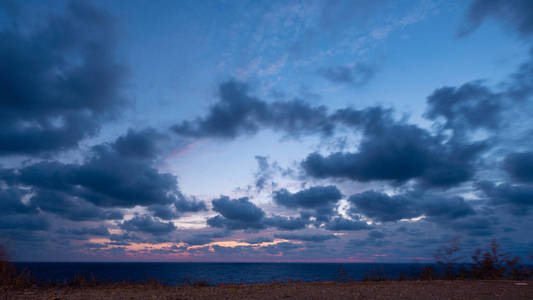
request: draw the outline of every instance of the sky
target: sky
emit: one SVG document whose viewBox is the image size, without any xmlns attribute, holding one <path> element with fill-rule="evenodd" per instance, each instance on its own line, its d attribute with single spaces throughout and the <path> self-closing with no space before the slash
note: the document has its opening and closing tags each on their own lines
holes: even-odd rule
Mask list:
<svg viewBox="0 0 533 300">
<path fill-rule="evenodd" d="M 431 262 L 438 248 L 457 239 L 465 256 L 496 239 L 504 250 L 525 258 L 533 253 L 533 143 L 533 2 L 528 0 L 274 1 L 1 1 L 0 5 L 0 242 L 15 261 L 124 261 Z"/>
</svg>

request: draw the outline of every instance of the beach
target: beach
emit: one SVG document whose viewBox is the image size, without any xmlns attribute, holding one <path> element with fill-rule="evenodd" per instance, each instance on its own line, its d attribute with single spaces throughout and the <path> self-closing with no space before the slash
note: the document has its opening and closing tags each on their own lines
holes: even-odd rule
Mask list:
<svg viewBox="0 0 533 300">
<path fill-rule="evenodd" d="M 250 284 L 221 284 L 214 286 L 169 286 L 154 284 L 110 284 L 81 287 L 58 286 L 54 287 L 35 287 L 18 290 L 11 290 L 3 291 L 2 299 L 106 299 L 253 299 L 380 299 L 384 300 L 423 299 L 455 300 L 502 299 L 508 300 L 533 299 L 533 281 L 492 280 L 488 281 L 474 280 L 464 280 L 447 281 L 435 280 L 433 281 L 394 281 L 372 282 L 350 282 L 346 283 L 330 282 L 302 282 L 280 283 Z"/>
</svg>

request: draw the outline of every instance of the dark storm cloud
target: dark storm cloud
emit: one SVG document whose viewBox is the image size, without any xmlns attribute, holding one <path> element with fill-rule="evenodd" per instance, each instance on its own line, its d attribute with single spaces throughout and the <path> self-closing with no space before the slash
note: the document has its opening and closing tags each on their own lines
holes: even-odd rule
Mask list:
<svg viewBox="0 0 533 300">
<path fill-rule="evenodd" d="M 351 213 L 361 213 L 370 218 L 385 222 L 388 221 L 395 221 L 406 218 L 411 218 L 420 216 L 422 212 L 413 209 L 412 199 L 404 195 L 390 196 L 386 194 L 374 191 L 367 191 L 362 193 L 356 194 L 350 197 L 348 201 L 354 205 L 351 209 Z"/>
<path fill-rule="evenodd" d="M 21 214 L 33 214 L 37 213 L 36 207 L 30 204 L 28 205 L 24 204 L 20 199 L 27 193 L 21 190 L 12 188 L 5 189 L 0 189 L 0 215 Z"/>
<path fill-rule="evenodd" d="M 230 198 L 226 196 L 221 197 L 213 200 L 212 202 L 214 211 L 218 212 L 227 219 L 240 221 L 245 222 L 255 222 L 261 220 L 264 216 L 264 212 L 259 208 L 249 201 L 249 198 L 230 199 Z"/>
<path fill-rule="evenodd" d="M 39 215 L 15 214 L 11 214 L 0 217 L 0 230 L 12 230 L 18 233 L 22 231 L 28 231 L 47 230 L 49 227 L 49 220 L 45 216 Z"/>
<path fill-rule="evenodd" d="M 156 141 L 165 137 L 152 128 L 147 128 L 142 130 L 135 130 L 129 129 L 126 135 L 118 137 L 112 145 L 112 148 L 119 154 L 123 156 L 140 159 L 151 159 L 157 156 L 158 152 Z"/>
<path fill-rule="evenodd" d="M 234 81 L 229 81 L 220 85 L 219 90 L 220 101 L 211 106 L 205 117 L 200 117 L 193 121 L 185 121 L 172 127 L 173 131 L 180 135 L 195 137 L 211 137 L 231 139 L 241 135 L 249 135 L 254 134 L 262 128 L 269 128 L 282 131 L 290 135 L 295 135 L 320 132 L 326 135 L 332 134 L 331 124 L 327 119 L 327 110 L 324 106 L 312 107 L 303 101 L 297 100 L 285 102 L 279 102 L 268 103 L 249 95 L 249 89 L 246 84 Z"/>
<path fill-rule="evenodd" d="M 359 63 L 352 67 L 344 66 L 339 66 L 320 68 L 318 71 L 319 74 L 326 79 L 334 83 L 348 84 L 353 86 L 358 87 L 362 86 L 366 84 L 374 77 L 375 73 L 375 69 L 371 66 L 363 63 Z"/>
<path fill-rule="evenodd" d="M 155 235 L 167 234 L 177 229 L 173 222 L 162 222 L 148 215 L 137 215 L 133 218 L 125 221 L 120 224 L 119 227 L 124 230 L 129 231 L 147 233 Z"/>
<path fill-rule="evenodd" d="M 415 125 L 395 120 L 392 116 L 392 111 L 377 107 L 373 107 L 362 110 L 342 109 L 332 114 L 331 119 L 350 127 L 362 129 L 363 136 L 356 152 L 335 152 L 326 156 L 316 153 L 311 154 L 302 162 L 302 166 L 308 175 L 318 178 L 326 178 L 330 177 L 345 178 L 364 182 L 377 180 L 392 181 L 400 184 L 411 179 L 418 179 L 423 185 L 438 187 L 448 187 L 470 180 L 475 173 L 478 156 L 489 147 L 486 142 L 471 143 L 459 138 L 446 141 L 442 135 L 435 135 L 430 132 Z"/>
<path fill-rule="evenodd" d="M 182 194 L 177 194 L 177 200 L 173 204 L 169 205 L 154 205 L 148 206 L 149 211 L 151 211 L 153 215 L 162 219 L 168 220 L 178 218 L 184 213 L 189 213 L 203 211 L 208 209 L 203 201 L 198 201 L 194 198 L 190 199 L 186 199 Z"/>
<path fill-rule="evenodd" d="M 368 233 L 367 238 L 370 239 L 383 239 L 385 237 L 385 233 L 384 233 L 380 231 L 372 231 Z"/>
<path fill-rule="evenodd" d="M 150 205 L 152 206 L 148 206 L 148 210 L 150 211 L 152 215 L 161 219 L 168 220 L 174 219 L 179 217 L 179 215 L 175 209 L 172 205 Z"/>
<path fill-rule="evenodd" d="M 85 2 L 71 1 L 67 7 L 64 15 L 49 17 L 43 26 L 30 32 L 21 27 L 11 26 L 0 32 L 0 112 L 0 155 L 17 154 L 37 154 L 72 148 L 81 140 L 97 133 L 101 123 L 116 114 L 125 101 L 122 96 L 125 76 L 125 67 L 115 59 L 115 20 L 109 15 Z M 24 20 L 18 20 L 12 24 L 25 24 Z M 10 16 L 17 19 L 17 13 Z"/>
<path fill-rule="evenodd" d="M 289 208 L 302 209 L 310 209 L 315 211 L 316 215 L 315 217 L 320 221 L 325 221 L 333 214 L 337 203 L 343 196 L 339 190 L 334 186 L 316 186 L 294 193 L 292 193 L 285 189 L 278 190 L 273 193 L 272 197 L 275 203 Z"/>
<path fill-rule="evenodd" d="M 198 234 L 194 235 L 188 238 L 183 239 L 182 241 L 187 244 L 191 246 L 196 245 L 205 245 L 214 242 L 214 238 L 221 238 L 229 236 L 231 233 L 227 231 L 223 231 L 221 232 Z"/>
<path fill-rule="evenodd" d="M 348 241 L 345 247 L 348 251 L 353 249 L 358 250 L 361 248 L 382 248 L 391 245 L 392 243 L 391 241 L 383 239 L 379 239 L 373 238 L 369 236 L 368 235 L 366 239 L 353 239 Z"/>
<path fill-rule="evenodd" d="M 176 177 L 167 173 L 161 173 L 153 167 L 156 145 L 161 136 L 151 129 L 135 131 L 130 130 L 126 135 L 119 137 L 115 142 L 94 146 L 87 158 L 82 164 L 69 164 L 57 162 L 41 162 L 16 170 L 4 170 L 0 172 L 0 178 L 11 186 L 19 186 L 31 189 L 27 192 L 31 204 L 46 212 L 50 212 L 75 221 L 121 219 L 124 214 L 115 208 L 131 208 L 137 205 L 146 206 L 157 216 L 167 219 L 179 217 L 181 213 L 198 211 L 206 209 L 204 203 L 186 199 L 179 191 Z"/>
<path fill-rule="evenodd" d="M 527 37 L 533 34 L 533 3 L 528 0 L 474 0 L 470 6 L 466 14 L 465 19 L 459 32 L 460 36 L 468 35 L 479 27 L 486 19 L 491 18 L 501 22 L 520 36 Z"/>
<path fill-rule="evenodd" d="M 298 217 L 290 217 L 276 216 L 272 216 L 264 220 L 265 225 L 276 228 L 282 230 L 296 230 L 303 229 L 310 223 L 308 218 Z"/>
<path fill-rule="evenodd" d="M 497 221 L 491 218 L 483 216 L 475 216 L 473 217 L 456 220 L 447 225 L 447 226 L 452 228 L 457 231 L 462 232 L 472 236 L 493 236 L 495 232 L 493 227 Z"/>
<path fill-rule="evenodd" d="M 425 116 L 434 121 L 441 116 L 445 121 L 445 128 L 454 130 L 454 133 L 458 134 L 468 130 L 481 128 L 492 129 L 496 129 L 500 122 L 501 115 L 503 108 L 503 95 L 499 93 L 495 93 L 485 86 L 480 82 L 469 82 L 457 88 L 453 87 L 445 87 L 437 89 L 428 97 L 427 101 L 428 109 Z"/>
<path fill-rule="evenodd" d="M 95 227 L 91 227 L 69 228 L 60 228 L 57 232 L 62 234 L 66 234 L 76 236 L 76 237 L 81 239 L 85 239 L 89 236 L 97 236 L 106 237 L 110 236 L 110 233 L 107 227 L 101 225 L 99 226 Z"/>
<path fill-rule="evenodd" d="M 213 210 L 221 214 L 207 220 L 207 224 L 212 227 L 225 228 L 232 230 L 241 229 L 262 229 L 266 227 L 263 223 L 265 214 L 264 211 L 249 201 L 247 197 L 236 199 L 231 199 L 226 196 L 222 196 L 219 198 L 212 200 Z"/>
<path fill-rule="evenodd" d="M 506 156 L 503 164 L 504 168 L 511 177 L 512 179 L 520 182 L 524 182 L 533 183 L 533 152 L 523 152 L 521 153 L 511 153 Z"/>
<path fill-rule="evenodd" d="M 192 199 L 187 199 L 182 195 L 178 196 L 178 200 L 174 202 L 175 209 L 179 212 L 197 212 L 205 210 L 207 210 L 205 203 L 201 201 L 196 200 L 193 196 Z"/>
<path fill-rule="evenodd" d="M 327 230 L 338 231 L 346 231 L 367 230 L 373 228 L 365 222 L 357 220 L 352 220 L 340 217 L 336 217 L 328 222 L 325 227 Z"/>
<path fill-rule="evenodd" d="M 489 197 L 490 201 L 489 203 L 495 205 L 504 205 L 509 206 L 514 214 L 519 215 L 526 215 L 530 213 L 533 208 L 533 185 L 527 184 L 518 184 L 518 185 L 506 183 L 502 183 L 497 185 L 488 181 L 483 181 L 478 184 L 479 189 L 486 195 Z"/>
<path fill-rule="evenodd" d="M 308 217 L 289 217 L 274 215 L 270 217 L 266 217 L 264 211 L 251 202 L 247 197 L 236 199 L 231 199 L 225 196 L 213 200 L 213 210 L 221 214 L 207 219 L 207 224 L 212 227 L 219 228 L 225 228 L 231 230 L 245 229 L 254 230 L 264 229 L 268 227 L 273 227 L 282 230 L 297 230 L 305 228 L 310 222 Z"/>
<path fill-rule="evenodd" d="M 480 154 L 490 146 L 487 142 L 468 142 L 462 134 L 448 140 L 444 134 L 436 134 L 412 124 L 394 119 L 392 110 L 379 107 L 372 107 L 360 110 L 349 108 L 337 110 L 329 114 L 324 106 L 313 107 L 301 101 L 278 102 L 268 103 L 249 95 L 247 86 L 242 83 L 231 81 L 220 85 L 220 101 L 213 106 L 205 117 L 183 122 L 173 127 L 175 132 L 182 135 L 200 137 L 234 138 L 240 135 L 252 134 L 263 128 L 279 130 L 290 136 L 317 133 L 328 136 L 339 126 L 348 127 L 363 134 L 358 152 L 351 153 L 337 152 L 326 156 L 316 153 L 309 155 L 302 163 L 303 168 L 309 176 L 320 178 L 338 177 L 361 181 L 386 180 L 401 183 L 411 179 L 418 179 L 420 183 L 433 187 L 450 187 L 470 180 L 475 173 L 477 160 Z M 497 101 L 499 96 L 472 82 L 458 89 L 448 88 L 438 89 L 430 98 L 428 116 L 434 119 L 441 117 L 446 118 L 447 127 L 496 127 L 497 116 L 499 107 Z M 265 182 L 266 178 L 259 176 L 256 183 L 260 188 Z M 468 102 L 462 101 L 466 98 L 474 100 Z M 265 167 L 263 158 L 260 162 Z"/>
<path fill-rule="evenodd" d="M 113 209 L 103 209 L 98 207 L 91 203 L 79 198 L 75 198 L 67 194 L 63 193 L 41 189 L 31 199 L 31 203 L 43 211 L 52 213 L 74 221 L 86 221 L 91 220 L 95 221 L 100 220 L 104 220 L 123 219 L 123 214 L 121 211 Z"/>
<path fill-rule="evenodd" d="M 424 215 L 431 220 L 438 222 L 445 220 L 451 220 L 475 214 L 472 206 L 459 196 L 449 197 L 426 195 L 421 195 L 420 192 L 413 192 L 390 196 L 384 193 L 373 191 L 368 191 L 351 196 L 348 200 L 353 206 L 350 209 L 350 213 L 354 215 L 361 214 L 378 221 L 385 222 L 418 217 Z"/>
<path fill-rule="evenodd" d="M 335 235 L 331 234 L 276 234 L 275 237 L 278 238 L 282 239 L 299 241 L 312 242 L 323 242 L 328 240 L 337 238 Z"/>
</svg>

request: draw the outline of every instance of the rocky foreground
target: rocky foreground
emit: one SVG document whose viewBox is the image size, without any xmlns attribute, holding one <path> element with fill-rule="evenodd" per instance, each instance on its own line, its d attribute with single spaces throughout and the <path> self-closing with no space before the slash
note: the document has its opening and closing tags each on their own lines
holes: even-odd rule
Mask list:
<svg viewBox="0 0 533 300">
<path fill-rule="evenodd" d="M 225 284 L 214 286 L 167 286 L 132 284 L 122 284 L 87 287 L 37 287 L 20 290 L 8 290 L 0 291 L 0 299 L 174 299 L 319 299 L 437 299 L 442 300 L 447 299 L 464 300 L 477 299 L 503 299 L 508 300 L 533 299 L 533 281 L 516 282 L 508 281 L 405 281 L 336 283 L 332 282 L 248 284 Z"/>
</svg>

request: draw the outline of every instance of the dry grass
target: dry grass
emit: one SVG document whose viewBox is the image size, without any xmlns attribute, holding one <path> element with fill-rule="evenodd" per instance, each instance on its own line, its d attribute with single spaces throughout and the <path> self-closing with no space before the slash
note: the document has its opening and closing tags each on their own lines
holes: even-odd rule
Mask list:
<svg viewBox="0 0 533 300">
<path fill-rule="evenodd" d="M 336 283 L 332 282 L 299 283 L 243 284 L 225 284 L 214 286 L 199 287 L 191 286 L 173 286 L 134 284 L 121 284 L 76 288 L 66 286 L 45 288 L 46 287 L 34 287 L 21 290 L 9 290 L 5 292 L 3 299 L 145 299 L 291 299 L 391 299 L 399 300 L 408 299 L 453 299 L 457 300 L 500 299 L 533 299 L 533 281 L 523 282 L 519 285 L 515 282 L 506 280 L 476 281 L 469 280 L 437 281 L 401 281 Z"/>
</svg>

